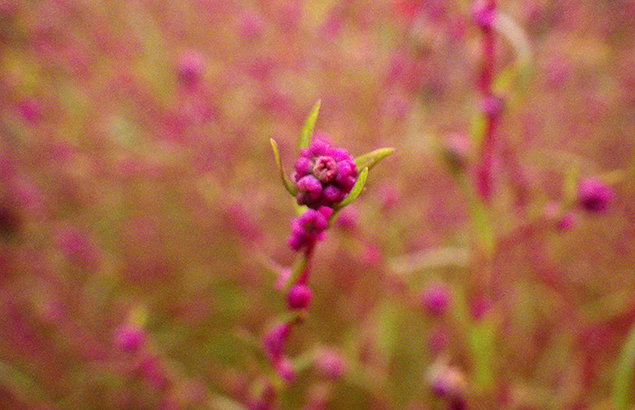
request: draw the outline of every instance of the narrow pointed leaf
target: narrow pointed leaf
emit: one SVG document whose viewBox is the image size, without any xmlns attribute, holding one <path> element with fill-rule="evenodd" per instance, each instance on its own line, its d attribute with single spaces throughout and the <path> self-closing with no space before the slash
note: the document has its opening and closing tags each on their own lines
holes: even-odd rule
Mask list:
<svg viewBox="0 0 635 410">
<path fill-rule="evenodd" d="M 365 168 L 371 169 L 375 165 L 381 160 L 394 152 L 394 148 L 381 148 L 362 155 L 354 159 L 354 161 L 358 170 L 361 170 Z"/>
<path fill-rule="evenodd" d="M 338 210 L 349 204 L 358 197 L 361 193 L 364 187 L 367 177 L 368 173 L 368 169 L 366 166 L 358 177 L 356 182 L 348 196 L 340 203 L 336 207 Z"/>
<path fill-rule="evenodd" d="M 297 193 L 297 187 L 291 183 L 283 169 L 277 144 L 274 139 L 271 138 L 270 141 L 274 155 L 277 166 L 279 170 L 282 182 L 287 191 L 294 197 Z"/>
<path fill-rule="evenodd" d="M 298 141 L 298 149 L 303 149 L 308 148 L 317 118 L 322 100 L 318 100 L 315 104 L 305 122 L 299 136 Z"/>
</svg>

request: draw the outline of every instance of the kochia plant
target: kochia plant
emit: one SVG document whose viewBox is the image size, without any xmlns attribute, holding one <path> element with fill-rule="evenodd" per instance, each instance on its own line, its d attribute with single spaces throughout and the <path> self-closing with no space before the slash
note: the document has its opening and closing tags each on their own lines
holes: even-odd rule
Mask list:
<svg viewBox="0 0 635 410">
<path fill-rule="evenodd" d="M 296 371 L 293 363 L 285 353 L 285 345 L 293 325 L 301 323 L 306 317 L 312 297 L 308 282 L 315 245 L 324 238 L 325 232 L 337 217 L 339 211 L 358 197 L 364 188 L 369 170 L 381 160 L 393 152 L 393 148 L 381 148 L 354 158 L 344 149 L 332 147 L 325 134 L 321 133 L 316 138 L 312 138 L 320 106 L 319 100 L 307 118 L 298 138 L 299 157 L 294 164 L 294 172 L 289 179 L 282 165 L 277 143 L 271 138 L 272 148 L 284 187 L 295 199 L 298 216 L 291 222 L 291 234 L 288 239 L 289 246 L 295 251 L 300 253 L 299 260 L 291 270 L 284 270 L 278 283 L 280 289 L 285 295 L 289 312 L 279 317 L 262 338 L 262 348 L 274 371 L 268 386 L 262 388 L 250 407 L 264 410 L 271 407 L 276 400 L 277 393 L 295 378 Z"/>
</svg>

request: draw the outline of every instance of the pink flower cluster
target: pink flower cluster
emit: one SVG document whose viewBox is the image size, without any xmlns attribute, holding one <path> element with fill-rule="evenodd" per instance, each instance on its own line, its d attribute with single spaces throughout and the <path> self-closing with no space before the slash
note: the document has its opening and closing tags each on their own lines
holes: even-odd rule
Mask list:
<svg viewBox="0 0 635 410">
<path fill-rule="evenodd" d="M 296 251 L 298 251 L 304 248 L 308 248 L 324 237 L 324 232 L 328 225 L 328 219 L 332 213 L 332 209 L 324 206 L 316 210 L 312 209 L 308 209 L 301 215 L 292 221 L 292 231 L 288 241 L 289 246 Z"/>
<path fill-rule="evenodd" d="M 332 208 L 346 197 L 356 182 L 357 174 L 357 169 L 352 157 L 345 149 L 332 148 L 328 142 L 322 139 L 315 139 L 309 147 L 300 151 L 300 157 L 295 161 L 293 179 L 299 191 L 296 197 L 298 205 L 305 205 L 314 210 L 324 206 Z"/>
</svg>

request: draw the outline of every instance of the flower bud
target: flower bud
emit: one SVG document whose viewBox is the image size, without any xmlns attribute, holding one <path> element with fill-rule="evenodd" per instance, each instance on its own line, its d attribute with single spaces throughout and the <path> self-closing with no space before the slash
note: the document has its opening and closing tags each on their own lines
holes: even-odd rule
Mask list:
<svg viewBox="0 0 635 410">
<path fill-rule="evenodd" d="M 303 284 L 295 284 L 289 291 L 287 297 L 288 305 L 290 309 L 303 309 L 308 308 L 312 299 L 312 293 L 310 289 L 307 285 Z"/>
<path fill-rule="evenodd" d="M 331 380 L 340 378 L 346 370 L 346 359 L 338 350 L 331 348 L 321 348 L 316 354 L 314 358 L 314 363 L 317 369 L 322 375 L 324 377 Z"/>
<path fill-rule="evenodd" d="M 264 335 L 262 343 L 263 343 L 264 350 L 267 354 L 272 362 L 276 363 L 281 359 L 286 341 L 290 331 L 290 327 L 288 323 L 277 323 Z"/>
<path fill-rule="evenodd" d="M 146 339 L 145 332 L 138 326 L 130 324 L 123 324 L 116 329 L 114 335 L 114 345 L 120 350 L 124 352 L 130 353 L 138 351 L 143 345 Z"/>
<path fill-rule="evenodd" d="M 613 190 L 599 179 L 593 178 L 586 178 L 579 182 L 578 189 L 578 200 L 583 209 L 592 213 L 604 213 L 607 209 L 614 196 Z"/>
<path fill-rule="evenodd" d="M 425 311 L 432 316 L 440 316 L 446 313 L 451 300 L 451 291 L 445 284 L 439 283 L 433 283 L 422 292 L 420 299 L 421 304 Z"/>
</svg>

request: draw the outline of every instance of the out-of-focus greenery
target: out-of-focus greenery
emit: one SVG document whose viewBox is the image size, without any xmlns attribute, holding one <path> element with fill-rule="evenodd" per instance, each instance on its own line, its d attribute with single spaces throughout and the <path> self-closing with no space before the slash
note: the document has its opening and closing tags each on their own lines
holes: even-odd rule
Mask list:
<svg viewBox="0 0 635 410">
<path fill-rule="evenodd" d="M 475 84 L 480 62 L 479 32 L 470 19 L 470 1 L 375 1 L 95 0 L 0 0 L 0 409 L 229 409 L 246 407 L 269 370 L 259 347 L 260 336 L 284 309 L 284 298 L 274 287 L 277 273 L 295 260 L 286 242 L 295 208 L 279 177 L 268 139 L 276 139 L 284 167 L 291 172 L 299 129 L 317 99 L 323 101 L 316 127 L 355 156 L 384 146 L 396 151 L 373 170 L 360 197 L 345 209 L 316 250 L 310 285 L 314 297 L 307 321 L 293 330 L 288 353 L 297 360 L 299 376 L 279 397 L 282 409 L 445 409 L 449 403 L 429 390 L 431 368 L 446 362 L 463 375 L 469 409 L 611 409 L 617 397 L 630 407 L 632 352 L 619 355 L 635 318 L 635 190 L 634 181 L 635 115 L 635 4 L 631 1 L 499 1 L 505 27 L 498 37 L 496 86 L 506 104 L 497 134 L 494 199 L 475 213 L 468 193 L 470 153 L 466 154 L 467 169 L 450 168 L 443 154 L 454 138 L 466 137 L 478 127 L 479 107 Z M 616 195 L 606 214 L 593 215 L 574 206 L 576 181 L 593 175 L 610 184 Z M 314 361 L 326 347 L 345 358 L 345 373 L 335 381 L 326 378 Z M 433 315 L 419 296 L 439 282 L 451 290 L 447 311 Z M 124 351 L 115 335 L 126 324 L 142 328 L 146 338 L 139 350 Z M 556 228 L 559 212 L 569 212 L 576 223 L 567 229 Z"/>
</svg>

